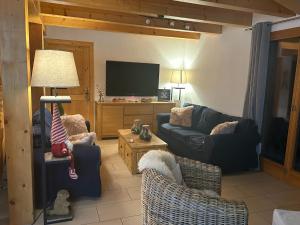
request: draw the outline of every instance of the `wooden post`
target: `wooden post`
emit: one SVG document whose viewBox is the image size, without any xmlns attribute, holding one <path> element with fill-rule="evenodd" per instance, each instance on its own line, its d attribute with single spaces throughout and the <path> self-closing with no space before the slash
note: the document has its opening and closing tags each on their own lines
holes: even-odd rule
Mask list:
<svg viewBox="0 0 300 225">
<path fill-rule="evenodd" d="M 28 0 L 0 0 L 0 58 L 2 55 L 2 73 L 3 89 L 5 132 L 5 143 L 7 163 L 8 187 L 9 216 L 11 225 L 18 225 L 31 224 L 33 221 L 33 199 L 32 164 L 32 133 L 31 116 L 32 118 L 31 105 L 30 70 L 29 51 L 28 6 Z"/>
</svg>

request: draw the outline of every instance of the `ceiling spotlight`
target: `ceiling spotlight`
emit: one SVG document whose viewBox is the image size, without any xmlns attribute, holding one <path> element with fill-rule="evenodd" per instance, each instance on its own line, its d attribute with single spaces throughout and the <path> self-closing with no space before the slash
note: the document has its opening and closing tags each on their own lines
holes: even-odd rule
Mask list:
<svg viewBox="0 0 300 225">
<path fill-rule="evenodd" d="M 191 29 L 190 25 L 186 24 L 185 27 L 186 30 L 190 30 Z"/>
<path fill-rule="evenodd" d="M 171 27 L 175 27 L 175 22 L 174 21 L 170 21 L 169 26 Z"/>
<path fill-rule="evenodd" d="M 148 17 L 145 22 L 148 26 L 151 22 L 151 21 Z"/>
</svg>

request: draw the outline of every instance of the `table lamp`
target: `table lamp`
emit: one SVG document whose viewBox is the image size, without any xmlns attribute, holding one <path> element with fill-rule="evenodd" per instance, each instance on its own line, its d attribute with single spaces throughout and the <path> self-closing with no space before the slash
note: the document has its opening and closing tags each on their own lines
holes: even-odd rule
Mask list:
<svg viewBox="0 0 300 225">
<path fill-rule="evenodd" d="M 187 79 L 186 72 L 183 70 L 174 70 L 172 73 L 171 80 L 170 82 L 174 84 L 177 84 L 177 86 L 171 88 L 174 89 L 179 89 L 179 100 L 181 100 L 181 93 L 182 89 L 185 89 L 185 87 L 181 85 L 187 83 Z"/>
<path fill-rule="evenodd" d="M 61 51 L 55 50 L 38 50 L 35 52 L 35 56 L 34 63 L 32 73 L 31 86 L 36 87 L 50 88 L 54 90 L 54 96 L 41 96 L 40 100 L 41 136 L 41 154 L 44 155 L 42 163 L 42 188 L 43 204 L 44 224 L 60 222 L 72 220 L 73 216 L 72 215 L 60 216 L 62 217 L 48 219 L 47 210 L 47 195 L 46 172 L 45 151 L 46 147 L 45 145 L 46 141 L 45 132 L 45 103 L 71 103 L 71 96 L 56 96 L 56 88 L 68 88 L 75 87 L 79 86 L 79 82 L 74 57 L 72 52 Z M 57 107 L 54 108 L 58 111 Z M 59 117 L 60 124 L 61 122 Z"/>
</svg>

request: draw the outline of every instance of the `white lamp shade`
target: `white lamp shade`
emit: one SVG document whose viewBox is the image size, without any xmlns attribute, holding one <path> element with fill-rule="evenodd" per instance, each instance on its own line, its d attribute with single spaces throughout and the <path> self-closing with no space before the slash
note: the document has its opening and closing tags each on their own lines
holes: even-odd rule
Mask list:
<svg viewBox="0 0 300 225">
<path fill-rule="evenodd" d="M 172 73 L 171 79 L 171 83 L 182 84 L 186 84 L 187 82 L 187 78 L 186 74 L 184 70 L 174 70 Z"/>
<path fill-rule="evenodd" d="M 79 86 L 79 82 L 74 57 L 72 52 L 61 51 L 55 50 L 36 50 L 35 55 L 34 63 L 32 73 L 31 86 L 38 87 L 64 88 L 75 87 Z"/>
</svg>

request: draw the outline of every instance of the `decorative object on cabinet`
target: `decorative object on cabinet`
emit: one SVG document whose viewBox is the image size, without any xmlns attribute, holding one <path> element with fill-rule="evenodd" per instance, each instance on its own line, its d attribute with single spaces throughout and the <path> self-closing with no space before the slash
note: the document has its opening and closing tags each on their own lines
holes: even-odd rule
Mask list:
<svg viewBox="0 0 300 225">
<path fill-rule="evenodd" d="M 98 102 L 104 102 L 104 91 L 101 89 L 100 88 L 97 84 L 96 88 L 98 96 Z"/>
<path fill-rule="evenodd" d="M 151 131 L 150 130 L 150 126 L 148 125 L 144 125 L 143 124 L 142 129 L 139 135 L 140 139 L 144 140 L 145 141 L 150 141 L 152 137 Z"/>
<path fill-rule="evenodd" d="M 140 119 L 135 119 L 132 127 L 131 130 L 133 134 L 140 134 L 140 133 L 142 129 L 142 123 Z"/>
<path fill-rule="evenodd" d="M 158 94 L 157 92 L 158 97 L 158 101 L 162 101 L 169 102 L 171 98 L 171 90 L 169 89 L 158 89 Z"/>
</svg>

